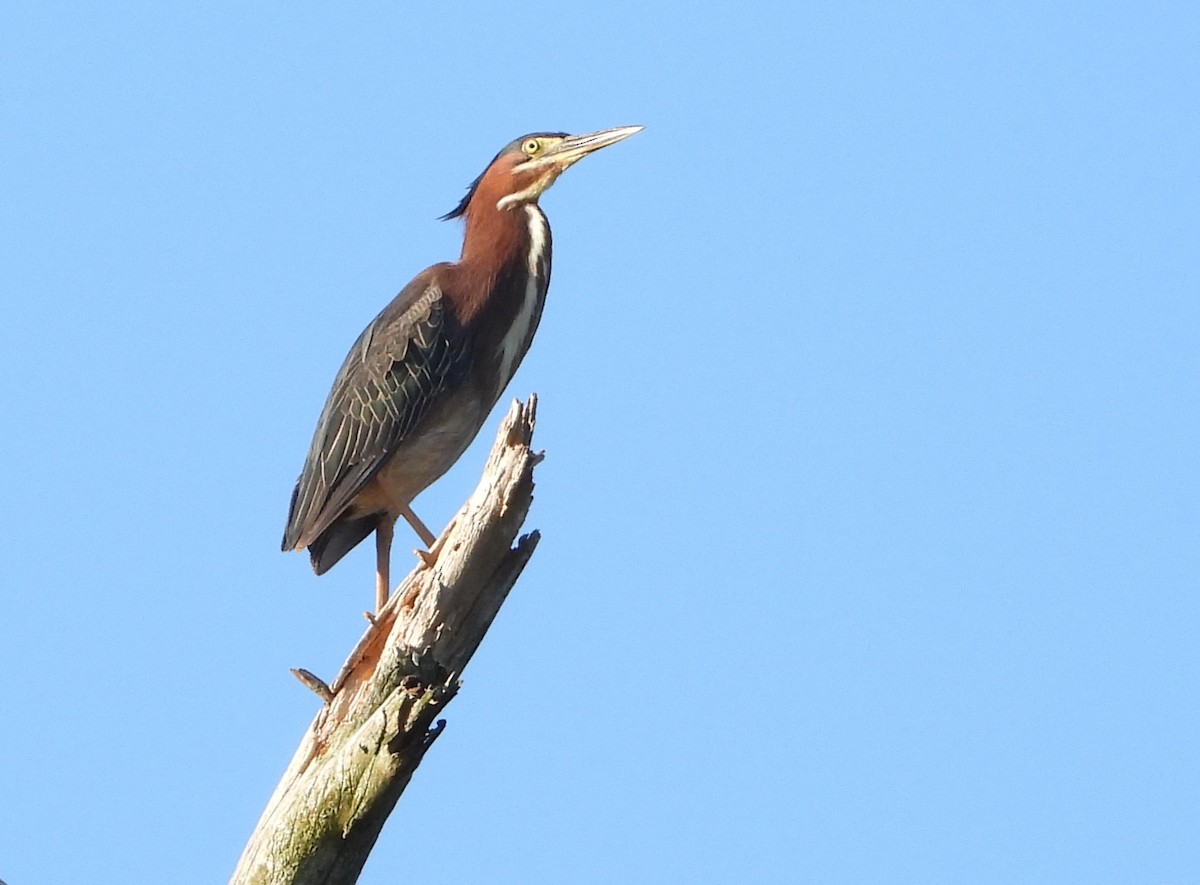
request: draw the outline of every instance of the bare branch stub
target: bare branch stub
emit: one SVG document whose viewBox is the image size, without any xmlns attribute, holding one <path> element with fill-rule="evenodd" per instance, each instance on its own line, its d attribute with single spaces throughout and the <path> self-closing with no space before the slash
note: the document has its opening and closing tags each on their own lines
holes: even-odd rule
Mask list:
<svg viewBox="0 0 1200 885">
<path fill-rule="evenodd" d="M 319 696 L 327 706 L 332 700 L 333 696 L 333 692 L 327 684 L 313 673 L 303 668 L 291 668 L 290 671 L 300 682 Z"/>
</svg>

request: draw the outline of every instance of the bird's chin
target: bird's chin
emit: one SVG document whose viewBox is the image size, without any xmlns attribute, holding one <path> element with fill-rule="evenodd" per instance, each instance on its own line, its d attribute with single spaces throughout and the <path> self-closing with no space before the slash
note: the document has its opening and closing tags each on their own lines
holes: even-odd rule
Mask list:
<svg viewBox="0 0 1200 885">
<path fill-rule="evenodd" d="M 535 202 L 554 182 L 561 173 L 561 169 L 552 167 L 525 188 L 519 192 L 507 195 L 497 202 L 496 208 L 500 210 L 510 210 L 531 202 Z"/>
</svg>

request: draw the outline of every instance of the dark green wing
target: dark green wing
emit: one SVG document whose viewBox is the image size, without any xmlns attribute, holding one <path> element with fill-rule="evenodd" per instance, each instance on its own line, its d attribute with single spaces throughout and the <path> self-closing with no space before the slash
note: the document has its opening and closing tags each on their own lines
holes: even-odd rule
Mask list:
<svg viewBox="0 0 1200 885">
<path fill-rule="evenodd" d="M 462 374 L 465 354 L 435 278 L 435 267 L 419 275 L 365 329 L 342 364 L 318 423 L 306 461 L 294 491 L 282 546 L 285 551 L 307 545 L 339 517 L 421 419 L 440 392 Z"/>
</svg>

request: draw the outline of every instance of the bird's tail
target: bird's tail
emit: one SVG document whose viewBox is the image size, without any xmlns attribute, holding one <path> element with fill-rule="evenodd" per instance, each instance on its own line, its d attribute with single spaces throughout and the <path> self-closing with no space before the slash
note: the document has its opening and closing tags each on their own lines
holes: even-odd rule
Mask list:
<svg viewBox="0 0 1200 885">
<path fill-rule="evenodd" d="M 307 546 L 313 568 L 316 575 L 322 575 L 338 562 L 348 552 L 362 541 L 376 529 L 381 518 L 381 514 L 368 514 L 357 518 L 337 520 Z"/>
</svg>

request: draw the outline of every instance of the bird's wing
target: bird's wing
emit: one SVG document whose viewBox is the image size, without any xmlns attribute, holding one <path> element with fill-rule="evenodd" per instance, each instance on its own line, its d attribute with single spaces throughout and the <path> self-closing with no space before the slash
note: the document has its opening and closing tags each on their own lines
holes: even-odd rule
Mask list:
<svg viewBox="0 0 1200 885">
<path fill-rule="evenodd" d="M 414 279 L 364 330 L 343 363 L 321 415 L 302 473 L 294 490 L 282 547 L 286 551 L 305 546 L 337 519 L 427 411 L 434 398 L 462 372 L 465 355 L 451 326 L 455 322 L 446 307 L 433 268 Z"/>
</svg>

